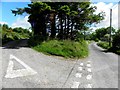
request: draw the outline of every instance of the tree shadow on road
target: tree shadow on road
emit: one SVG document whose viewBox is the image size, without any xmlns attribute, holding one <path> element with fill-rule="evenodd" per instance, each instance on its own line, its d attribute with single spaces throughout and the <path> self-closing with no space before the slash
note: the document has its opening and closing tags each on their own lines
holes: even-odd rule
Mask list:
<svg viewBox="0 0 120 90">
<path fill-rule="evenodd" d="M 118 51 L 114 48 L 108 48 L 110 49 L 102 50 L 100 51 L 102 52 L 109 53 L 113 53 L 119 55 L 120 55 L 120 54 L 115 51 Z"/>
<path fill-rule="evenodd" d="M 109 53 L 111 51 L 105 50 L 101 50 L 101 52 Z"/>
<path fill-rule="evenodd" d="M 17 40 L 8 42 L 7 44 L 3 45 L 2 46 L 3 49 L 20 49 L 22 47 L 28 47 L 28 43 L 27 45 L 28 39 L 20 39 L 22 40 Z"/>
</svg>

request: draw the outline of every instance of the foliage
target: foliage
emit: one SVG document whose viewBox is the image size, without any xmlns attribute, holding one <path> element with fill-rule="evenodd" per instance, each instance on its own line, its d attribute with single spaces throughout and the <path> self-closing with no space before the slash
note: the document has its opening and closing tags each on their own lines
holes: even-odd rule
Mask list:
<svg viewBox="0 0 120 90">
<path fill-rule="evenodd" d="M 107 42 L 101 42 L 97 43 L 99 47 L 100 45 L 101 47 L 107 49 L 108 52 L 112 52 L 120 55 L 120 28 L 113 36 L 112 47 L 109 47 L 109 43 Z"/>
<path fill-rule="evenodd" d="M 44 52 L 46 54 L 50 54 L 60 56 L 62 56 L 66 58 L 77 58 L 86 57 L 88 54 L 88 49 L 87 45 L 85 41 L 79 42 L 72 41 L 66 40 L 61 41 L 55 40 L 49 40 L 51 41 L 47 41 L 43 42 L 40 44 L 32 48 L 40 52 Z"/>
<path fill-rule="evenodd" d="M 120 55 L 120 50 L 117 50 L 116 53 Z"/>
<path fill-rule="evenodd" d="M 120 28 L 115 34 L 113 37 L 112 47 L 108 50 L 114 52 L 120 55 Z"/>
<path fill-rule="evenodd" d="M 21 39 L 30 38 L 28 37 L 32 34 L 26 29 L 20 28 L 15 28 L 13 29 L 8 26 L 9 25 L 4 24 L 2 25 L 1 26 L 0 24 L 1 28 L 2 42 L 3 44 L 8 42 L 11 41 Z"/>
<path fill-rule="evenodd" d="M 84 40 L 84 36 L 82 32 L 73 32 L 77 34 L 74 35 L 77 35 L 73 37 L 74 41 L 83 41 Z"/>
<path fill-rule="evenodd" d="M 17 8 L 17 10 L 12 10 L 12 13 L 15 13 L 16 16 L 16 14 L 20 14 L 20 15 L 24 13 L 25 12 L 29 14 L 29 20 L 28 21 L 31 25 L 34 31 L 35 36 L 36 35 L 40 35 L 43 34 L 41 35 L 46 36 L 46 24 L 45 26 L 46 21 L 45 23 L 46 17 L 45 19 L 47 12 L 49 12 L 51 9 L 52 8 L 45 3 L 39 2 L 35 2 L 31 4 L 29 4 L 27 5 L 29 6 L 22 9 L 23 8 Z M 18 10 L 20 9 L 21 11 Z"/>
<path fill-rule="evenodd" d="M 100 40 L 102 40 L 103 37 L 105 37 L 105 35 L 110 33 L 110 27 L 106 27 L 108 28 L 101 28 L 96 30 L 96 37 Z M 115 31 L 114 27 L 113 29 L 112 27 L 112 33 L 116 32 Z"/>
<path fill-rule="evenodd" d="M 109 43 L 107 42 L 98 42 L 97 45 L 105 49 L 109 49 L 110 47 L 109 48 Z"/>
<path fill-rule="evenodd" d="M 94 40 L 99 39 L 97 40 L 107 41 L 108 42 L 110 37 L 109 33 L 110 35 L 110 27 L 106 27 L 108 28 L 100 28 L 95 30 L 95 32 L 93 32 L 90 36 L 91 39 Z M 115 30 L 112 26 L 112 33 L 111 31 L 112 37 L 115 33 Z"/>
<path fill-rule="evenodd" d="M 113 38 L 113 42 L 112 43 L 114 48 L 120 49 L 120 28 L 116 33 Z"/>
<path fill-rule="evenodd" d="M 33 35 L 28 42 L 28 44 L 34 48 L 35 50 L 43 52 L 50 54 L 62 56 L 67 57 L 78 57 L 76 58 L 87 56 L 88 54 L 88 48 L 86 42 L 82 39 L 85 38 L 82 32 L 82 31 L 89 30 L 89 27 L 91 24 L 98 23 L 102 20 L 104 19 L 104 12 L 101 12 L 97 14 L 93 13 L 95 12 L 97 8 L 96 7 L 91 5 L 91 2 L 31 2 L 31 4 L 28 4 L 28 7 L 20 8 L 15 9 L 17 10 L 12 10 L 12 13 L 16 15 L 21 15 L 25 13 L 29 14 L 29 19 L 28 21 L 31 25 L 32 29 L 34 33 Z"/>
<path fill-rule="evenodd" d="M 35 36 L 31 36 L 28 41 L 28 45 L 31 47 L 41 44 L 42 42 L 47 40 L 47 37 L 43 37 L 39 35 L 33 35 Z"/>
<path fill-rule="evenodd" d="M 96 42 L 99 42 L 99 39 L 97 38 L 96 37 L 94 41 Z"/>
<path fill-rule="evenodd" d="M 28 7 L 22 8 L 17 8 L 17 10 L 12 10 L 12 14 L 13 13 L 16 15 L 20 15 L 24 13 L 30 14 L 29 15 L 29 20 L 28 20 L 31 25 L 33 29 L 34 35 L 40 35 L 44 37 L 45 36 L 46 38 L 47 34 L 48 33 L 49 33 L 51 38 L 56 38 L 64 40 L 65 39 L 70 39 L 72 40 L 75 35 L 77 34 L 72 32 L 77 31 L 83 30 L 89 27 L 87 26 L 90 25 L 94 23 L 98 23 L 102 20 L 104 19 L 104 12 L 101 12 L 97 14 L 94 14 L 97 8 L 95 6 L 91 6 L 91 3 L 89 2 L 75 2 L 77 3 L 71 2 L 31 2 L 31 4 L 28 4 Z M 47 31 L 47 29 L 49 26 L 50 32 Z"/>
</svg>

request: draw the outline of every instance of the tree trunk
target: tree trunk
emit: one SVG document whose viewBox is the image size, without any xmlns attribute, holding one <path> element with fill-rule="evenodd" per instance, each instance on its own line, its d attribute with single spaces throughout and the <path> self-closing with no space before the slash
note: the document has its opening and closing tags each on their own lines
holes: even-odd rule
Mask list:
<svg viewBox="0 0 120 90">
<path fill-rule="evenodd" d="M 39 26 L 36 22 L 33 29 L 34 31 L 34 35 L 40 35 L 41 33 L 40 32 L 40 28 L 37 26 Z"/>
<path fill-rule="evenodd" d="M 67 29 L 66 28 L 67 24 L 66 20 L 67 22 L 66 17 L 65 15 L 65 24 L 64 35 L 64 39 L 68 38 L 67 37 Z"/>
<path fill-rule="evenodd" d="M 51 38 L 55 38 L 56 35 L 56 31 L 55 20 L 56 15 L 54 13 L 53 18 L 51 21 Z"/>
<path fill-rule="evenodd" d="M 60 20 L 60 25 L 61 29 L 59 34 L 59 38 L 62 39 L 63 39 L 63 24 L 62 19 L 62 15 L 61 13 Z"/>
<path fill-rule="evenodd" d="M 72 21 L 71 28 L 71 40 L 73 40 L 73 27 L 74 23 Z"/>
<path fill-rule="evenodd" d="M 31 25 L 33 29 L 34 33 L 34 35 L 41 35 L 45 37 L 46 37 L 46 29 L 45 16 L 41 15 L 40 14 L 39 20 L 35 20 Z"/>
<path fill-rule="evenodd" d="M 67 17 L 67 40 L 69 37 L 69 28 L 70 26 L 69 27 L 70 22 L 69 19 L 70 19 L 68 15 Z"/>
<path fill-rule="evenodd" d="M 46 33 L 46 27 L 45 16 L 41 16 L 41 20 L 42 19 L 40 22 L 41 24 L 41 28 L 40 28 L 42 32 L 42 36 L 45 36 L 45 38 L 47 34 Z"/>
</svg>

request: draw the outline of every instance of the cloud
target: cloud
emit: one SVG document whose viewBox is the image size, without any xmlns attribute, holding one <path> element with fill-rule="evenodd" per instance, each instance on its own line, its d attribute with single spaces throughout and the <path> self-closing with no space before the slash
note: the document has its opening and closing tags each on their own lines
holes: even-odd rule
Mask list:
<svg viewBox="0 0 120 90">
<path fill-rule="evenodd" d="M 113 28 L 118 29 L 118 4 L 108 3 L 100 2 L 96 4 L 92 4 L 95 6 L 97 6 L 97 9 L 95 13 L 97 14 L 102 11 L 105 12 L 105 16 L 106 15 L 104 20 L 100 22 L 100 23 L 95 26 L 97 27 L 90 27 L 94 29 L 94 30 L 98 28 L 106 27 L 110 26 L 110 10 L 112 7 L 112 27 L 115 27 Z"/>
<path fill-rule="evenodd" d="M 29 22 L 28 21 L 28 16 L 23 17 L 25 18 L 21 17 L 18 17 L 16 21 L 11 25 L 12 28 L 19 27 L 26 28 L 24 29 L 29 29 L 31 26 Z"/>
<path fill-rule="evenodd" d="M 2 24 L 9 24 L 7 22 L 1 21 L 0 20 L 0 24 L 4 25 Z"/>
</svg>

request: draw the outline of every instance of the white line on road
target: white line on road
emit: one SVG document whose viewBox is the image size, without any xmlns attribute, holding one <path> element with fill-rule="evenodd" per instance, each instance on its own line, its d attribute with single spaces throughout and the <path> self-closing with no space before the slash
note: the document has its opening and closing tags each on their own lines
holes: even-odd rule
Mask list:
<svg viewBox="0 0 120 90">
<path fill-rule="evenodd" d="M 91 64 L 87 64 L 87 67 L 91 67 Z"/>
<path fill-rule="evenodd" d="M 81 71 L 84 69 L 82 67 L 78 67 L 78 70 Z"/>
<path fill-rule="evenodd" d="M 80 82 L 73 82 L 73 84 L 71 88 L 78 88 L 80 84 Z"/>
<path fill-rule="evenodd" d="M 75 77 L 80 78 L 82 77 L 82 73 L 77 73 L 76 72 Z"/>
<path fill-rule="evenodd" d="M 87 88 L 92 88 L 92 84 L 88 84 L 84 87 Z"/>
<path fill-rule="evenodd" d="M 26 68 L 31 70 L 33 68 L 31 68 L 26 64 L 22 61 L 16 57 L 12 55 L 10 55 L 10 58 L 11 60 L 14 59 L 24 66 Z"/>
<path fill-rule="evenodd" d="M 81 63 L 80 62 L 80 66 L 83 66 L 85 64 Z"/>
<path fill-rule="evenodd" d="M 87 75 L 86 79 L 88 80 L 92 79 L 92 75 Z"/>
<path fill-rule="evenodd" d="M 89 63 L 91 63 L 91 61 L 86 61 Z"/>
<path fill-rule="evenodd" d="M 87 68 L 88 73 L 89 72 L 92 72 L 91 68 Z"/>
<path fill-rule="evenodd" d="M 12 55 L 10 55 L 10 59 L 7 70 L 5 77 L 6 78 L 10 78 L 23 77 L 24 76 L 37 74 L 37 72 L 35 71 L 26 64 L 14 56 Z M 13 70 L 14 64 L 12 60 L 13 59 L 14 59 L 24 66 L 26 69 Z"/>
</svg>

